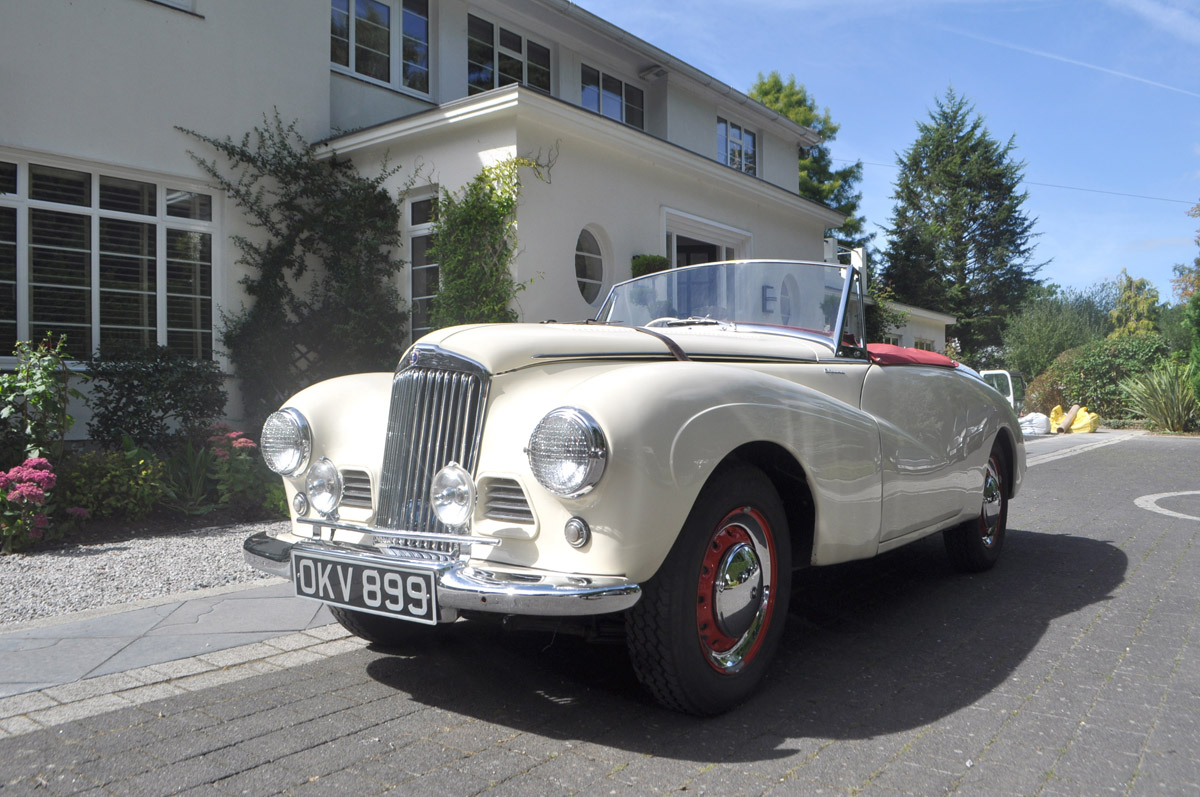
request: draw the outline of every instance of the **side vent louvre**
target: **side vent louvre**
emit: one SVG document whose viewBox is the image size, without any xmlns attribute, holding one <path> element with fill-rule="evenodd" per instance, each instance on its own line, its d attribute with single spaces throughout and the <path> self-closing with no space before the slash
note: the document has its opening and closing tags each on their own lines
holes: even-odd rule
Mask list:
<svg viewBox="0 0 1200 797">
<path fill-rule="evenodd" d="M 488 519 L 523 524 L 533 524 L 535 521 L 527 499 L 520 485 L 516 481 L 507 479 L 492 479 L 486 485 L 484 491 L 484 514 Z"/>
<path fill-rule="evenodd" d="M 371 488 L 369 475 L 365 472 L 354 470 L 343 470 L 341 474 L 344 485 L 342 506 L 367 509 L 372 509 Z"/>
</svg>

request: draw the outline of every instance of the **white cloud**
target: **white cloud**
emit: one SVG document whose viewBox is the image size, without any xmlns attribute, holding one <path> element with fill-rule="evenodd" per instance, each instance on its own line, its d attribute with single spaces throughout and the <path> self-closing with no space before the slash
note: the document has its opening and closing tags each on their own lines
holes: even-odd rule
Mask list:
<svg viewBox="0 0 1200 797">
<path fill-rule="evenodd" d="M 1194 44 L 1200 44 L 1200 14 L 1197 13 L 1195 5 L 1191 0 L 1108 0 L 1111 6 L 1130 12 L 1142 18 L 1153 26 L 1178 38 Z"/>
</svg>

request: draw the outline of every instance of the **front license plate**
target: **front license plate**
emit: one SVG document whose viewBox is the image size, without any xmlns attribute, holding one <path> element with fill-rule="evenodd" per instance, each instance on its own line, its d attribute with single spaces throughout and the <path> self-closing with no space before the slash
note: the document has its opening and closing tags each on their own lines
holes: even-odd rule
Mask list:
<svg viewBox="0 0 1200 797">
<path fill-rule="evenodd" d="M 312 555 L 292 550 L 292 571 L 296 595 L 351 609 L 427 624 L 436 624 L 437 616 L 434 574 L 428 571 Z"/>
</svg>

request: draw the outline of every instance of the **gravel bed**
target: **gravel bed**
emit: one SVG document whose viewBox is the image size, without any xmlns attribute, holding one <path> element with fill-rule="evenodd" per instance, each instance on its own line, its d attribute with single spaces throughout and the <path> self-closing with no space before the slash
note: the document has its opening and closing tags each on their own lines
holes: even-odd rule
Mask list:
<svg viewBox="0 0 1200 797">
<path fill-rule="evenodd" d="M 281 531 L 287 528 L 287 520 L 208 528 L 194 531 L 99 544 L 77 545 L 31 553 L 0 556 L 0 632 L 5 625 L 89 609 L 112 606 L 179 592 L 251 582 L 271 578 L 245 564 L 241 546 L 245 538 L 259 530 Z"/>
</svg>

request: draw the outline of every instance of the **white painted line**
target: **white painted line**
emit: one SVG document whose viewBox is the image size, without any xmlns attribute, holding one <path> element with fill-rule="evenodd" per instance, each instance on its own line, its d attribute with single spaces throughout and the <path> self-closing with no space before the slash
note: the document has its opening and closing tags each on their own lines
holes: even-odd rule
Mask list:
<svg viewBox="0 0 1200 797">
<path fill-rule="evenodd" d="M 1140 432 L 1121 432 L 1101 435 L 1096 440 L 1045 454 L 1036 455 L 1027 457 L 1027 467 L 1062 459 L 1124 441 L 1141 434 Z"/>
<path fill-rule="evenodd" d="M 1200 495 L 1200 491 L 1185 491 L 1181 492 L 1173 492 L 1142 496 L 1134 500 L 1138 507 L 1167 516 L 1182 519 L 1200 521 L 1200 516 L 1189 515 L 1177 512 L 1158 506 L 1160 500 L 1173 497 L 1193 495 Z"/>
</svg>

